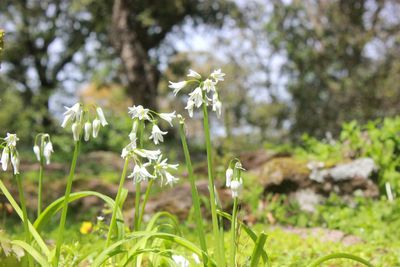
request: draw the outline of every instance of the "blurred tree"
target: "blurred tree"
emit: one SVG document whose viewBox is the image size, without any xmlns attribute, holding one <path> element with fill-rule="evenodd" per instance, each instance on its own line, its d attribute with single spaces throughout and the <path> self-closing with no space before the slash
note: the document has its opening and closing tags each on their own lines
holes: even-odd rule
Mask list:
<svg viewBox="0 0 400 267">
<path fill-rule="evenodd" d="M 400 2 L 392 0 L 358 0 L 350 1 L 346 0 L 322 1 L 313 0 L 301 1 L 277 1 L 273 1 L 273 10 L 267 26 L 268 33 L 274 49 L 288 60 L 281 70 L 288 79 L 288 91 L 292 95 L 294 120 L 292 127 L 293 133 L 298 136 L 305 132 L 318 136 L 323 136 L 328 130 L 337 136 L 341 123 L 354 119 L 364 122 L 369 119 L 396 114 L 400 111 L 400 57 Z"/>
<path fill-rule="evenodd" d="M 111 40 L 121 59 L 123 64 L 126 76 L 128 91 L 133 98 L 134 103 L 139 104 L 143 104 L 152 108 L 156 108 L 156 103 L 157 89 L 160 75 L 157 66 L 158 62 L 150 57 L 150 52 L 159 46 L 170 32 L 183 23 L 189 17 L 196 23 L 209 23 L 215 25 L 221 25 L 226 15 L 237 17 L 239 14 L 234 2 L 225 0 L 219 1 L 179 0 L 164 1 L 150 0 L 115 0 L 113 5 L 111 35 Z"/>
<path fill-rule="evenodd" d="M 36 114 L 32 114 L 36 122 L 44 126 L 50 126 L 52 119 L 49 109 L 49 99 L 53 92 L 64 81 L 70 79 L 71 70 L 66 70 L 68 65 L 79 65 L 75 57 L 78 52 L 82 52 L 88 40 L 105 23 L 102 18 L 107 17 L 107 1 L 94 1 L 88 5 L 78 4 L 73 5 L 67 0 L 2 0 L 0 4 L 0 24 L 4 25 L 7 32 L 7 41 L 3 57 L 5 75 L 1 76 L 2 81 L 15 84 L 23 101 L 24 105 L 36 107 Z M 81 62 L 89 62 L 82 58 Z M 84 57 L 85 53 L 80 55 Z"/>
</svg>

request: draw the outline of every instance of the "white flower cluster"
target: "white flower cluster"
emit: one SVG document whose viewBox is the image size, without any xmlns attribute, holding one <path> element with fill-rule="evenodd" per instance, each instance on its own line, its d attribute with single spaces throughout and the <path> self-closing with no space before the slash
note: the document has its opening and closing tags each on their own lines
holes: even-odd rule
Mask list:
<svg viewBox="0 0 400 267">
<path fill-rule="evenodd" d="M 231 190 L 232 198 L 238 198 L 240 195 L 242 191 L 243 187 L 243 180 L 241 176 L 241 171 L 245 170 L 242 166 L 240 162 L 241 161 L 236 161 L 233 168 L 231 167 L 232 163 L 232 161 L 230 165 L 226 171 L 226 187 L 230 188 Z"/>
<path fill-rule="evenodd" d="M 121 158 L 129 158 L 133 160 L 134 164 L 133 172 L 127 178 L 133 178 L 135 183 L 137 183 L 151 179 L 161 178 L 160 179 L 161 184 L 167 184 L 171 185 L 177 182 L 178 178 L 174 177 L 168 170 L 177 170 L 178 164 L 167 164 L 167 158 L 164 158 L 159 149 L 155 150 L 149 150 L 137 147 L 137 142 L 139 131 L 139 125 L 145 126 L 146 121 L 150 122 L 152 126 L 151 134 L 149 138 L 151 140 L 157 145 L 164 141 L 164 136 L 168 131 L 162 131 L 157 124 L 157 117 L 167 122 L 173 127 L 172 121 L 176 118 L 175 111 L 171 113 L 158 113 L 149 109 L 147 109 L 140 105 L 137 106 L 129 107 L 129 113 L 133 120 L 132 129 L 129 135 L 130 142 L 122 151 Z M 153 169 L 151 173 L 147 170 L 150 168 Z M 139 138 L 143 138 L 142 134 Z"/>
<path fill-rule="evenodd" d="M 41 133 L 36 136 L 34 145 L 33 150 L 36 157 L 39 162 L 42 162 L 43 158 L 45 160 L 47 165 L 51 163 L 50 162 L 51 154 L 54 152 L 52 143 L 50 139 L 50 135 Z M 40 143 L 38 139 L 38 138 L 40 138 Z"/>
<path fill-rule="evenodd" d="M 90 123 L 90 116 L 89 107 L 84 107 L 81 103 L 77 103 L 71 107 L 64 107 L 68 110 L 63 114 L 64 118 L 61 127 L 65 128 L 67 125 L 71 125 L 74 141 L 79 141 L 81 137 L 82 129 L 84 132 L 84 140 L 89 141 L 91 134 L 95 138 L 97 137 L 101 126 L 105 127 L 108 123 L 105 118 L 103 111 L 100 107 L 95 107 L 95 119 Z"/>
<path fill-rule="evenodd" d="M 221 69 L 215 70 L 211 73 L 207 79 L 203 80 L 201 75 L 195 71 L 189 69 L 187 76 L 194 79 L 177 82 L 173 82 L 169 81 L 169 88 L 173 89 L 174 95 L 191 83 L 194 83 L 196 86 L 194 90 L 188 94 L 189 96 L 187 104 L 185 109 L 187 109 L 190 117 L 193 117 L 193 112 L 195 107 L 198 108 L 203 104 L 208 105 L 212 104 L 212 109 L 217 115 L 219 117 L 221 116 L 222 104 L 219 98 L 217 87 L 216 87 L 219 81 L 224 81 L 225 73 L 222 73 Z M 209 95 L 212 94 L 212 97 Z"/>
<path fill-rule="evenodd" d="M 6 171 L 8 167 L 8 164 L 11 158 L 11 163 L 13 167 L 14 175 L 19 174 L 19 169 L 20 161 L 18 152 L 16 148 L 16 144 L 19 139 L 16 134 L 13 134 L 7 133 L 7 136 L 4 138 L 4 142 L 0 145 L 4 148 L 3 149 L 1 157 L 1 163 L 3 171 Z"/>
</svg>

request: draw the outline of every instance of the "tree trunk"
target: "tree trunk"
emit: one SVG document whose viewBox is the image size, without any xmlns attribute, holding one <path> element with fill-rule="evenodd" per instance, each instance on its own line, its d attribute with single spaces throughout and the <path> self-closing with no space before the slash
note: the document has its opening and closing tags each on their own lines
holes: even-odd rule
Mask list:
<svg viewBox="0 0 400 267">
<path fill-rule="evenodd" d="M 133 11 L 130 7 L 129 0 L 114 0 L 111 31 L 111 40 L 114 47 L 117 51 L 121 59 L 125 71 L 125 75 L 127 79 L 127 92 L 132 98 L 135 105 L 140 104 L 144 105 L 147 108 L 156 109 L 157 105 L 156 101 L 157 91 L 157 87 L 159 79 L 159 74 L 157 68 L 150 61 L 147 51 L 142 45 L 133 29 L 129 27 L 129 16 Z"/>
</svg>

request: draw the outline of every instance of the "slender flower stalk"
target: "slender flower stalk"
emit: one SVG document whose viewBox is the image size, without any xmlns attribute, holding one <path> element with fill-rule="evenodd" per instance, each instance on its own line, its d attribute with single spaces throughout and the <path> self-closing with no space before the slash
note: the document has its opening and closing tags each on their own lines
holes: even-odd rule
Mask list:
<svg viewBox="0 0 400 267">
<path fill-rule="evenodd" d="M 19 194 L 20 201 L 21 203 L 21 207 L 23 215 L 23 221 L 25 236 L 25 240 L 27 244 L 30 244 L 30 239 L 29 224 L 26 205 L 25 200 L 23 188 L 21 179 L 19 174 L 15 174 L 14 176 L 15 176 L 17 183 Z M 34 266 L 33 264 L 33 260 L 30 255 L 27 256 L 28 260 L 28 265 L 30 266 Z"/>
<path fill-rule="evenodd" d="M 141 183 L 139 182 L 135 182 L 134 180 L 135 186 L 135 203 L 134 226 L 134 230 L 139 231 L 139 225 L 140 209 L 141 189 Z M 139 148 L 143 148 L 144 128 L 144 121 L 139 121 L 139 144 Z M 147 114 L 148 111 L 145 111 L 142 115 L 145 120 L 148 115 Z M 141 115 L 140 112 L 139 115 Z"/>
<path fill-rule="evenodd" d="M 143 217 L 145 210 L 145 209 L 150 193 L 150 192 L 155 180 L 154 179 L 150 179 L 149 183 L 148 183 L 147 187 L 143 201 L 140 213 L 139 213 L 137 229 L 139 230 L 141 225 L 142 219 L 143 221 Z"/>
<path fill-rule="evenodd" d="M 208 114 L 207 105 L 203 104 L 203 119 L 204 131 L 206 146 L 207 155 L 208 175 L 208 184 L 210 196 L 210 203 L 212 219 L 213 231 L 214 238 L 217 245 L 216 254 L 216 261 L 218 266 L 225 266 L 224 253 L 224 249 L 221 245 L 220 240 L 221 236 L 219 228 L 216 204 L 217 206 L 216 197 L 215 185 L 213 175 L 212 150 L 210 134 L 209 121 Z M 203 99 L 206 97 L 203 91 Z"/>
<path fill-rule="evenodd" d="M 129 164 L 129 159 L 130 158 L 126 157 L 123 169 L 121 176 L 119 185 L 117 193 L 115 200 L 115 205 L 113 210 L 111 219 L 108 233 L 107 237 L 106 246 L 107 247 L 110 245 L 111 237 L 113 233 L 116 226 L 116 217 L 118 208 L 120 204 L 119 201 L 120 203 L 121 194 L 125 180 L 128 166 Z"/>
<path fill-rule="evenodd" d="M 200 246 L 203 251 L 203 262 L 204 266 L 207 266 L 207 259 L 206 254 L 208 254 L 204 228 L 203 224 L 203 220 L 200 207 L 200 200 L 197 188 L 195 183 L 195 179 L 189 151 L 184 130 L 184 121 L 182 117 L 180 117 L 179 130 L 181 140 L 188 172 L 189 180 L 191 188 L 192 199 L 194 208 L 194 215 L 196 222 L 197 227 L 196 228 L 200 243 Z"/>
<path fill-rule="evenodd" d="M 61 246 L 63 242 L 64 232 L 67 214 L 69 199 L 72 187 L 72 183 L 74 178 L 75 170 L 79 153 L 81 142 L 80 140 L 75 142 L 74 152 L 73 155 L 69 176 L 67 182 L 66 190 L 64 195 L 64 199 L 61 218 L 58 233 L 56 244 L 56 248 L 54 266 L 57 267 L 59 262 L 60 254 L 61 250 Z"/>
</svg>

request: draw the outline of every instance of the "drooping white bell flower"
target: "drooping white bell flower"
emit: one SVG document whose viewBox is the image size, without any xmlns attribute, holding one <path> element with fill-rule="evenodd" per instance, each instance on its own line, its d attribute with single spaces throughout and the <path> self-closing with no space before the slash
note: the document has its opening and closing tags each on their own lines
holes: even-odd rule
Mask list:
<svg viewBox="0 0 400 267">
<path fill-rule="evenodd" d="M 222 111 L 222 105 L 221 101 L 217 100 L 218 101 L 213 102 L 212 110 L 215 112 L 216 112 L 218 118 L 220 118 Z"/>
<path fill-rule="evenodd" d="M 173 89 L 173 94 L 176 96 L 178 92 L 182 89 L 187 85 L 187 81 L 173 82 L 169 81 L 169 85 L 168 87 L 172 89 Z"/>
<path fill-rule="evenodd" d="M 229 187 L 231 186 L 231 182 L 232 178 L 234 172 L 232 168 L 228 168 L 226 171 L 226 187 L 230 188 Z"/>
<path fill-rule="evenodd" d="M 102 126 L 105 127 L 107 124 L 108 126 L 108 123 L 105 118 L 103 111 L 100 107 L 97 107 L 96 110 L 97 114 Z"/>
<path fill-rule="evenodd" d="M 193 101 L 196 107 L 198 108 L 202 105 L 203 101 L 202 89 L 199 87 L 197 87 L 193 92 L 189 93 L 189 100 Z"/>
<path fill-rule="evenodd" d="M 16 134 L 13 134 L 7 133 L 7 135 L 4 139 L 6 142 L 8 147 L 15 147 L 17 142 L 19 139 Z"/>
<path fill-rule="evenodd" d="M 235 180 L 231 182 L 231 187 L 230 185 L 231 190 L 232 198 L 236 198 L 240 196 L 242 190 L 243 188 L 242 181 L 241 179 L 239 180 Z"/>
<path fill-rule="evenodd" d="M 80 137 L 80 125 L 78 123 L 74 122 L 71 127 L 73 135 L 74 142 L 75 141 L 79 141 Z"/>
<path fill-rule="evenodd" d="M 170 124 L 171 127 L 173 127 L 172 120 L 176 118 L 176 111 L 169 113 L 161 113 L 160 112 L 159 117 L 162 119 L 166 121 Z"/>
<path fill-rule="evenodd" d="M 150 160 L 157 160 L 157 159 L 161 153 L 161 151 L 159 150 L 154 150 L 138 149 L 134 149 L 134 153 L 144 158 L 146 158 Z"/>
<path fill-rule="evenodd" d="M 40 161 L 41 157 L 40 152 L 40 147 L 38 145 L 34 145 L 33 150 L 34 153 L 38 161 Z"/>
<path fill-rule="evenodd" d="M 46 160 L 46 164 L 49 165 L 51 161 L 51 154 L 54 152 L 53 147 L 51 142 L 50 141 L 46 143 L 43 150 L 43 156 L 44 156 Z"/>
<path fill-rule="evenodd" d="M 84 139 L 85 141 L 89 141 L 90 137 L 92 133 L 92 124 L 90 122 L 86 122 L 84 125 Z"/>
<path fill-rule="evenodd" d="M 159 143 L 164 141 L 163 135 L 167 134 L 168 133 L 167 131 L 163 132 L 157 125 L 158 124 L 153 124 L 152 130 L 151 134 L 149 138 L 150 140 L 153 139 L 154 144 L 158 145 Z"/>
<path fill-rule="evenodd" d="M 92 127 L 93 130 L 92 133 L 93 138 L 96 138 L 98 135 L 100 129 L 101 123 L 102 122 L 98 119 L 94 119 L 92 123 L 93 126 Z"/>
<path fill-rule="evenodd" d="M 189 73 L 187 75 L 188 77 L 192 77 L 197 79 L 201 79 L 201 75 L 195 71 L 191 69 L 189 69 Z"/>
<path fill-rule="evenodd" d="M 142 181 L 146 181 L 150 178 L 156 178 L 148 172 L 146 168 L 146 166 L 148 165 L 144 164 L 140 166 L 136 164 L 134 167 L 133 172 L 127 177 L 130 178 L 134 178 L 134 182 L 137 183 L 141 182 Z"/>
<path fill-rule="evenodd" d="M 222 73 L 221 69 L 216 69 L 218 70 L 214 70 L 211 74 L 210 77 L 212 77 L 215 81 L 216 82 L 220 81 L 224 81 L 224 79 L 225 73 Z"/>
<path fill-rule="evenodd" d="M 187 103 L 187 106 L 184 108 L 187 109 L 190 117 L 193 117 L 193 113 L 195 104 L 194 101 L 193 102 L 190 98 Z"/>
<path fill-rule="evenodd" d="M 175 184 L 180 180 L 174 176 L 170 173 L 166 171 L 164 172 L 165 174 L 165 184 L 171 186 Z"/>
<path fill-rule="evenodd" d="M 210 91 L 214 91 L 216 90 L 215 87 L 215 82 L 209 79 L 206 79 L 203 83 L 203 90 L 205 90 L 208 94 Z"/>
<path fill-rule="evenodd" d="M 3 152 L 2 150 L 1 162 L 3 171 L 6 171 L 8 166 L 9 160 L 9 155 L 10 151 L 8 147 L 4 147 Z"/>
<path fill-rule="evenodd" d="M 14 175 L 19 174 L 19 168 L 20 162 L 19 157 L 17 152 L 16 151 L 12 154 L 11 159 L 11 163 L 13 167 L 14 173 Z"/>
<path fill-rule="evenodd" d="M 142 105 L 135 106 L 135 105 L 133 106 L 128 108 L 129 110 L 128 114 L 130 114 L 132 119 L 138 118 L 140 120 L 150 120 L 150 118 L 148 114 L 149 113 L 149 109 L 145 109 Z"/>
</svg>

